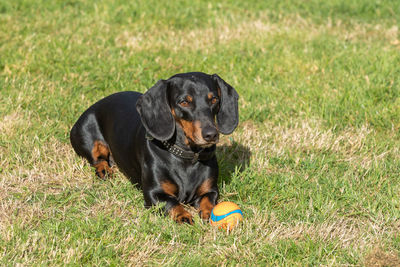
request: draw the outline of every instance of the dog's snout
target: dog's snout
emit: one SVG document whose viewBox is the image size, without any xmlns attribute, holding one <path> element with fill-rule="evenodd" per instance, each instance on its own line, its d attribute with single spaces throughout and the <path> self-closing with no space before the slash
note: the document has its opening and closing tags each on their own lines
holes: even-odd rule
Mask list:
<svg viewBox="0 0 400 267">
<path fill-rule="evenodd" d="M 216 128 L 215 127 L 207 126 L 202 129 L 202 135 L 204 140 L 208 142 L 214 142 L 218 140 L 218 132 Z"/>
</svg>

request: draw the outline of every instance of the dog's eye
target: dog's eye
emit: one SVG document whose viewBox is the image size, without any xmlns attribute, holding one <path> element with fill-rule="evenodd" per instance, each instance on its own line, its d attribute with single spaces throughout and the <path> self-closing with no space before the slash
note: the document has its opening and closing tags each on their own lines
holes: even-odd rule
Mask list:
<svg viewBox="0 0 400 267">
<path fill-rule="evenodd" d="M 185 100 L 184 100 L 180 102 L 179 101 L 179 105 L 183 107 L 188 107 L 189 106 L 189 102 Z"/>
<path fill-rule="evenodd" d="M 213 104 L 215 104 L 219 101 L 218 97 L 213 97 L 211 100 L 212 105 Z"/>
</svg>

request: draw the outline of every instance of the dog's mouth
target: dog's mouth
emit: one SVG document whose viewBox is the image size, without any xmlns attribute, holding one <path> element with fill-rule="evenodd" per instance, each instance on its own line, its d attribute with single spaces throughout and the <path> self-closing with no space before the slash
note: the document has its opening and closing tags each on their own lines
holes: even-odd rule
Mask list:
<svg viewBox="0 0 400 267">
<path fill-rule="evenodd" d="M 190 138 L 188 138 L 189 142 L 193 145 L 203 148 L 207 148 L 217 144 L 219 141 L 219 137 L 212 141 L 207 141 L 202 138 L 196 138 L 195 136 L 195 140 L 193 140 Z"/>
<path fill-rule="evenodd" d="M 216 142 L 211 142 L 204 144 L 197 145 L 200 146 L 202 148 L 207 148 L 212 146 L 218 143 L 218 141 L 214 141 Z"/>
</svg>

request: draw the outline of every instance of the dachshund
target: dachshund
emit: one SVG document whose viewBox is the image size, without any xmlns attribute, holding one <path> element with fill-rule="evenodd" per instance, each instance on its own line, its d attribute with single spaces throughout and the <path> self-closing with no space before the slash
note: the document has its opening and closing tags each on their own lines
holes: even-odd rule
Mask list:
<svg viewBox="0 0 400 267">
<path fill-rule="evenodd" d="M 102 99 L 87 109 L 80 117 L 72 128 L 70 134 L 70 141 L 77 155 L 87 159 L 94 168 L 97 176 L 103 179 L 111 175 L 115 165 L 135 184 L 143 191 L 145 206 L 146 208 L 164 202 L 163 211 L 177 222 L 193 224 L 193 217 L 184 207 L 182 203 L 194 206 L 203 220 L 208 220 L 219 196 L 218 185 L 218 165 L 215 153 L 220 134 L 231 134 L 239 123 L 238 108 L 238 95 L 235 89 L 216 74 L 211 75 L 199 72 L 177 74 L 166 80 L 160 80 L 144 94 L 131 91 L 118 92 Z"/>
</svg>

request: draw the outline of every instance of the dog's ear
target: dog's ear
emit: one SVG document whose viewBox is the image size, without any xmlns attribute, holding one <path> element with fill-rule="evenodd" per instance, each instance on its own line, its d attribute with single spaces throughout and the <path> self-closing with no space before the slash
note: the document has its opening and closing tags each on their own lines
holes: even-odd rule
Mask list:
<svg viewBox="0 0 400 267">
<path fill-rule="evenodd" d="M 175 129 L 175 121 L 172 115 L 167 95 L 168 87 L 168 81 L 164 80 L 160 80 L 144 94 L 139 98 L 136 104 L 136 108 L 141 117 L 141 120 L 148 133 L 153 137 L 158 140 L 164 141 L 169 139 L 173 136 Z"/>
<path fill-rule="evenodd" d="M 239 96 L 235 89 L 216 74 L 213 74 L 213 78 L 218 86 L 220 96 L 220 108 L 217 114 L 217 123 L 219 132 L 223 134 L 228 134 L 232 133 L 237 126 L 239 121 L 238 112 L 238 100 Z"/>
</svg>

